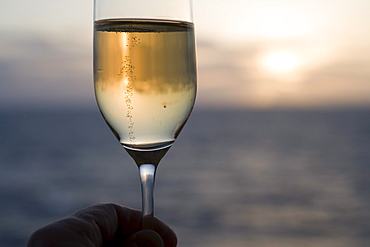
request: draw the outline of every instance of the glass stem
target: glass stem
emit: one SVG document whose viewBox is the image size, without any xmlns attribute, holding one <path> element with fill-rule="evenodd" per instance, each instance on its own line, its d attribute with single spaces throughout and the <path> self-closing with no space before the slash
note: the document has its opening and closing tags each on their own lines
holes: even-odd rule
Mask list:
<svg viewBox="0 0 370 247">
<path fill-rule="evenodd" d="M 153 217 L 154 213 L 154 195 L 153 197 L 155 179 L 156 167 L 155 165 L 151 164 L 143 164 L 139 166 L 142 194 L 142 214 L 143 218 L 146 216 Z"/>
</svg>

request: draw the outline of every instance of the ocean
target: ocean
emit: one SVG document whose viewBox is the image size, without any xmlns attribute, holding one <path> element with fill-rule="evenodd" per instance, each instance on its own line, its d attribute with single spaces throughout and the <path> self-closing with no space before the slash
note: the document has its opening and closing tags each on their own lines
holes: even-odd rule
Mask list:
<svg viewBox="0 0 370 247">
<path fill-rule="evenodd" d="M 305 111 L 283 110 L 265 111 L 196 109 L 174 145 L 160 163 L 157 174 L 155 192 L 155 215 L 172 227 L 178 235 L 179 246 L 186 247 L 204 246 L 221 247 L 360 247 L 369 246 L 370 239 L 370 110 L 327 110 Z M 97 109 L 87 110 L 48 110 L 0 111 L 0 247 L 24 247 L 30 234 L 40 226 L 93 204 L 105 202 L 115 202 L 129 207 L 140 208 L 141 202 L 138 170 L 133 161 L 119 144 L 104 122 Z"/>
</svg>

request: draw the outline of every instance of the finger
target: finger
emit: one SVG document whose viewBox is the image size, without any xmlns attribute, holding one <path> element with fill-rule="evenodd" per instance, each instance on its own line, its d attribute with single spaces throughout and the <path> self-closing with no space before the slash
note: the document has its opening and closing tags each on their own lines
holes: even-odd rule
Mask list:
<svg viewBox="0 0 370 247">
<path fill-rule="evenodd" d="M 56 247 L 71 246 L 101 246 L 103 241 L 98 229 L 89 223 L 75 218 L 64 218 L 64 219 L 51 223 L 39 229 L 32 234 L 27 244 L 28 247 L 47 247 L 51 246 Z"/>
<path fill-rule="evenodd" d="M 100 204 L 86 208 L 75 213 L 70 216 L 50 224 L 36 231 L 31 237 L 28 245 L 29 247 L 38 246 L 101 246 L 102 244 L 121 243 L 127 238 L 142 229 L 142 219 L 140 211 L 124 207 L 114 204 Z M 152 218 L 153 222 L 153 230 L 157 232 L 163 240 L 165 247 L 174 247 L 177 243 L 177 238 L 173 230 L 157 218 Z"/>
<path fill-rule="evenodd" d="M 162 239 L 159 234 L 154 231 L 150 230 L 142 230 L 129 237 L 126 241 L 124 245 L 124 247 L 164 247 L 164 244 Z"/>
<path fill-rule="evenodd" d="M 150 229 L 156 232 L 160 235 L 163 240 L 165 247 L 173 247 L 177 246 L 177 237 L 174 231 L 167 225 L 156 217 L 146 216 L 142 220 L 141 216 L 141 212 L 138 211 L 134 214 L 131 211 L 131 219 L 128 219 L 126 210 L 128 210 L 127 208 L 114 204 L 116 208 L 119 220 L 121 224 L 121 229 L 125 230 L 125 229 L 129 228 L 133 224 L 140 224 L 135 226 L 140 229 L 134 232 L 142 230 L 142 222 L 146 222 L 147 225 L 150 225 Z M 123 234 L 127 233 L 127 231 L 124 231 Z M 138 222 L 138 216 L 140 219 Z M 139 216 L 136 214 L 139 213 Z"/>
<path fill-rule="evenodd" d="M 150 229 L 156 232 L 160 235 L 163 240 L 164 244 L 165 247 L 173 247 L 177 246 L 177 237 L 175 233 L 170 227 L 160 220 L 158 218 L 149 216 L 144 216 L 143 221 L 148 225 L 150 225 Z"/>
<path fill-rule="evenodd" d="M 111 204 L 100 204 L 88 207 L 73 214 L 71 217 L 75 217 L 90 223 L 96 225 L 101 233 L 104 239 L 111 240 L 116 237 L 118 231 L 123 237 L 127 237 L 142 229 L 141 226 L 141 213 L 140 211 L 124 207 L 115 204 L 109 203 Z"/>
<path fill-rule="evenodd" d="M 79 211 L 72 215 L 72 216 L 83 220 L 88 222 L 98 229 L 100 233 L 98 234 L 102 236 L 103 244 L 107 246 L 122 246 L 122 243 L 131 235 L 141 230 L 142 230 L 141 224 L 141 220 L 142 216 L 140 211 L 121 206 L 116 204 L 111 203 L 109 204 L 101 204 L 95 205 Z"/>
<path fill-rule="evenodd" d="M 81 210 L 67 217 L 49 224 L 41 228 L 31 235 L 28 243 L 28 247 L 39 246 L 46 247 L 51 246 L 55 247 L 62 246 L 101 246 L 104 244 L 112 242 L 121 241 L 141 229 L 141 212 L 136 210 L 125 208 L 111 204 L 99 204 Z M 125 227 L 121 229 L 121 223 L 124 222 Z M 120 239 L 116 239 L 118 230 L 120 234 L 118 235 Z M 115 208 L 120 207 L 119 214 Z"/>
<path fill-rule="evenodd" d="M 98 204 L 79 211 L 71 216 L 86 221 L 96 227 L 93 228 L 99 230 L 104 241 L 107 242 L 121 243 L 130 236 L 137 232 L 142 230 L 142 221 L 150 222 L 151 230 L 157 232 L 163 240 L 165 247 L 173 247 L 177 246 L 177 238 L 174 231 L 162 221 L 155 217 L 146 216 L 142 220 L 141 212 L 133 209 L 121 206 L 117 204 L 109 203 L 111 204 Z"/>
</svg>

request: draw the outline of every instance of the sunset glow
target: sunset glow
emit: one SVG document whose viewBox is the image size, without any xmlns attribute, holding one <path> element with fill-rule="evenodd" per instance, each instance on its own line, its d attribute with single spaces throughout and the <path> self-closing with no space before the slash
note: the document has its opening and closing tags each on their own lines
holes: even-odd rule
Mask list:
<svg viewBox="0 0 370 247">
<path fill-rule="evenodd" d="M 347 0 L 332 1 L 328 0 L 287 0 L 283 1 L 263 0 L 214 0 L 211 5 L 207 0 L 193 1 L 197 42 L 198 76 L 199 87 L 197 99 L 198 106 L 217 107 L 245 107 L 250 108 L 273 107 L 370 107 L 370 58 L 368 54 L 370 47 L 370 33 L 368 28 L 370 1 L 362 0 L 355 1 Z M 96 106 L 92 94 L 92 2 L 87 0 L 75 2 L 65 1 L 55 5 L 52 1 L 36 0 L 31 3 L 19 0 L 5 1 L 0 12 L 0 32 L 0 81 L 4 93 L 0 100 L 0 105 L 25 105 L 46 106 L 55 104 L 78 105 L 84 104 Z"/>
<path fill-rule="evenodd" d="M 282 52 L 278 51 L 276 52 L 272 52 L 265 55 L 262 59 L 262 66 L 263 66 L 269 71 L 275 73 L 286 73 L 293 72 L 297 69 L 299 65 L 299 61 L 296 55 L 293 54 L 293 53 L 281 51 Z"/>
</svg>

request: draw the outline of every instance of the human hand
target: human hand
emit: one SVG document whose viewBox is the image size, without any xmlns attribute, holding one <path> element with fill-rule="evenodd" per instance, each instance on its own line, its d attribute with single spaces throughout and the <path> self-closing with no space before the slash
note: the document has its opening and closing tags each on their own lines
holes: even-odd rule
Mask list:
<svg viewBox="0 0 370 247">
<path fill-rule="evenodd" d="M 27 247 L 119 247 L 175 247 L 177 244 L 177 237 L 173 230 L 164 223 L 156 218 L 145 220 L 151 220 L 151 230 L 142 230 L 142 219 L 141 212 L 114 204 L 97 204 L 81 210 L 67 217 L 51 223 L 39 229 L 33 233 L 28 242 Z"/>
</svg>

